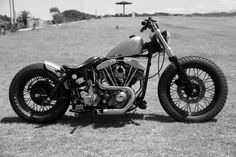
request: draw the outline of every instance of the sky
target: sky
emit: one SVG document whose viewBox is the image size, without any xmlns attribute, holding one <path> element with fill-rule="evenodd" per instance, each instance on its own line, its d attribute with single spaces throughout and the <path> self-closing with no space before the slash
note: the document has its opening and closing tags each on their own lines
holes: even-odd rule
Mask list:
<svg viewBox="0 0 236 157">
<path fill-rule="evenodd" d="M 43 19 L 48 20 L 52 19 L 52 15 L 49 13 L 49 9 L 53 7 L 58 7 L 61 12 L 65 10 L 72 9 L 76 9 L 76 10 L 91 14 L 95 14 L 100 15 L 109 14 L 122 13 L 122 6 L 114 4 L 123 0 L 15 0 L 15 6 L 16 16 L 21 11 L 25 10 L 30 12 L 32 17 L 40 18 Z M 180 13 L 192 13 L 197 12 L 202 13 L 220 11 L 232 11 L 232 10 L 236 11 L 236 0 L 126 0 L 134 4 L 126 6 L 126 13 L 130 13 L 134 11 L 138 13 L 152 13 L 159 12 Z M 9 0 L 0 0 L 0 15 L 6 15 L 10 16 Z"/>
</svg>

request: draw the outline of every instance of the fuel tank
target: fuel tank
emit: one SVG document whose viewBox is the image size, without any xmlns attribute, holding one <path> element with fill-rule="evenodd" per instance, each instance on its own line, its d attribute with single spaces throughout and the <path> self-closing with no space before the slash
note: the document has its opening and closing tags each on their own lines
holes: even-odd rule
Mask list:
<svg viewBox="0 0 236 157">
<path fill-rule="evenodd" d="M 142 38 L 138 36 L 134 36 L 136 37 L 133 37 L 121 43 L 110 51 L 107 55 L 107 56 L 105 57 L 110 58 L 125 57 L 135 55 L 141 54 L 143 49 L 143 43 L 144 45 Z"/>
</svg>

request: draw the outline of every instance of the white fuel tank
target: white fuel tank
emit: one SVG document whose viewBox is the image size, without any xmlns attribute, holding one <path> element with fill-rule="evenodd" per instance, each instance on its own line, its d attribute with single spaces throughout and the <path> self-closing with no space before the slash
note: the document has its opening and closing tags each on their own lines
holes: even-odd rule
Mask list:
<svg viewBox="0 0 236 157">
<path fill-rule="evenodd" d="M 143 43 L 144 45 L 142 38 L 138 36 L 134 36 L 136 37 L 133 37 L 121 43 L 110 51 L 107 55 L 107 56 L 105 57 L 110 58 L 125 57 L 135 55 L 141 54 L 143 49 Z"/>
</svg>

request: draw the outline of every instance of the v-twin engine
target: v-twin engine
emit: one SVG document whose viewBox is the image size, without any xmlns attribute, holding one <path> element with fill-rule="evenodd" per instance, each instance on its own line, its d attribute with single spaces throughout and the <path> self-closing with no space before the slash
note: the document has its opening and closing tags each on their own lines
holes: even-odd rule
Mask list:
<svg viewBox="0 0 236 157">
<path fill-rule="evenodd" d="M 120 114 L 125 113 L 125 112 L 133 107 L 133 103 L 136 97 L 141 90 L 142 86 L 143 86 L 144 74 L 145 67 L 134 59 L 116 60 L 118 59 L 111 59 L 102 63 L 97 66 L 97 70 L 99 71 L 99 88 L 106 92 L 105 93 L 101 99 L 101 103 L 104 104 L 103 110 L 98 110 L 98 114 Z M 139 87 L 136 91 L 132 86 L 136 84 L 137 82 L 141 83 L 137 86 Z"/>
</svg>

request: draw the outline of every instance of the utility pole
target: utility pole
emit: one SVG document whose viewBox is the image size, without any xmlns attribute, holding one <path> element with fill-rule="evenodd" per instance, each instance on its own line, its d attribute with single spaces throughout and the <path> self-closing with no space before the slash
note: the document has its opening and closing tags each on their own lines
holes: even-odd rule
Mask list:
<svg viewBox="0 0 236 157">
<path fill-rule="evenodd" d="M 11 0 L 9 0 L 10 13 L 11 23 L 12 25 L 13 23 L 12 10 L 12 7 Z"/>
<path fill-rule="evenodd" d="M 13 21 L 15 24 L 16 20 L 15 9 L 14 3 L 14 0 L 12 0 L 12 4 L 13 16 Z"/>
</svg>

